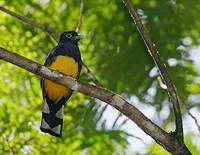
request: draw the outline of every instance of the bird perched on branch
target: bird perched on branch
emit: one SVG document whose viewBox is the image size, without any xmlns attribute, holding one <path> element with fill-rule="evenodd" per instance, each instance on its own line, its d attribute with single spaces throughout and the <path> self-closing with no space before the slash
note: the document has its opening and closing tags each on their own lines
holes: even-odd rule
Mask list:
<svg viewBox="0 0 200 155">
<path fill-rule="evenodd" d="M 42 115 L 42 119 L 41 126 L 40 128 L 42 132 L 48 133 L 52 135 L 57 137 L 61 137 L 62 135 L 62 131 L 64 111 L 64 106 L 66 102 L 70 97 L 71 96 L 73 91 L 68 88 L 58 84 L 46 79 L 41 79 L 41 85 L 44 103 Z M 52 49 L 52 50 L 47 57 L 44 65 L 50 68 L 58 71 L 64 74 L 72 77 L 78 79 L 79 77 L 82 66 L 82 62 L 80 52 L 78 46 L 78 42 L 82 37 L 83 36 L 79 35 L 74 31 L 69 31 L 61 34 L 58 45 Z"/>
</svg>

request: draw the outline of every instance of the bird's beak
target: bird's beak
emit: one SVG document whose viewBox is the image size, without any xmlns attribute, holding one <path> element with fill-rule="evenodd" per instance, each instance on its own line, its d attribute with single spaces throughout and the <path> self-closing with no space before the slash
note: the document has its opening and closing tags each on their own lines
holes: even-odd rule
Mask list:
<svg viewBox="0 0 200 155">
<path fill-rule="evenodd" d="M 75 36 L 74 39 L 76 41 L 78 41 L 84 38 L 84 36 L 80 34 L 77 35 L 79 36 Z"/>
</svg>

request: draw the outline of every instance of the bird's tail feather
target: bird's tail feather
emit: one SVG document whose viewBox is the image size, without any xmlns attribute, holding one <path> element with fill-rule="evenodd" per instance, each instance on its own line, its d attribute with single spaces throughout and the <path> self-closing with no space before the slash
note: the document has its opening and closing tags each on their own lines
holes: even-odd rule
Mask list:
<svg viewBox="0 0 200 155">
<path fill-rule="evenodd" d="M 57 103 L 56 104 L 48 98 L 46 98 L 45 102 L 44 100 L 44 105 L 42 115 L 42 119 L 41 126 L 40 128 L 42 132 L 48 133 L 52 135 L 57 137 L 61 137 L 62 135 L 63 118 L 64 116 L 64 102 L 65 104 L 64 98 L 62 99 Z"/>
</svg>

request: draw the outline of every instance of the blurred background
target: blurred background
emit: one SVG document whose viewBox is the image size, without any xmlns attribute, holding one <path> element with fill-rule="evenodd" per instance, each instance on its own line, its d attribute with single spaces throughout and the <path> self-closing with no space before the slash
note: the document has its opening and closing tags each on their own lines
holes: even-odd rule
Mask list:
<svg viewBox="0 0 200 155">
<path fill-rule="evenodd" d="M 29 154 L 33 155 L 42 154 L 56 155 L 54 154 L 84 155 L 89 154 L 94 155 L 103 154 L 107 155 L 114 154 L 119 155 L 124 154 L 133 155 L 137 154 L 168 155 L 166 151 L 157 144 L 131 121 L 114 109 L 98 100 L 75 92 L 65 107 L 65 114 L 63 130 L 63 137 L 60 139 L 41 133 L 39 129 L 41 120 L 42 98 L 40 84 L 40 78 L 26 71 L 15 66 L 0 60 L 0 154 Z M 87 37 L 79 44 L 84 63 L 88 66 L 103 86 L 121 95 L 148 116 L 152 121 L 156 123 L 168 132 L 174 130 L 174 117 L 172 107 L 166 92 L 165 87 L 160 79 L 158 71 L 145 47 L 127 10 L 122 1 L 98 0 L 84 0 L 84 4 L 83 19 L 80 32 Z M 143 22 L 147 28 L 150 35 L 154 41 L 184 103 L 181 107 L 183 116 L 185 140 L 188 147 L 193 154 L 200 154 L 200 130 L 197 124 L 200 123 L 200 36 L 200 0 L 150 0 L 146 1 L 140 0 L 134 0 L 133 2 Z M 15 18 L 0 11 L 0 46 L 43 64 L 48 53 L 57 43 L 45 32 L 30 25 L 25 24 Z M 75 29 L 79 19 L 80 1 L 68 0 L 21 0 L 17 1 L 9 0 L 0 0 L 0 5 L 13 11 L 26 16 L 40 23 L 47 23 L 57 34 L 61 34 L 62 32 Z M 80 79 L 81 83 L 89 83 L 91 82 L 86 75 L 82 72 Z"/>
</svg>

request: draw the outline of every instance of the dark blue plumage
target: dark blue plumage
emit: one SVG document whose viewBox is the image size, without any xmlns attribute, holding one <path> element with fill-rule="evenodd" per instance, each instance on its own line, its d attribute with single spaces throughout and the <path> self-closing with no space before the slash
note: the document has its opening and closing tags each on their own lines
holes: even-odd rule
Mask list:
<svg viewBox="0 0 200 155">
<path fill-rule="evenodd" d="M 45 132 L 57 137 L 61 137 L 62 135 L 63 118 L 64 114 L 64 106 L 66 102 L 70 97 L 71 96 L 73 91 L 67 88 L 57 84 L 45 79 L 41 79 L 41 85 L 44 102 L 41 127 L 40 126 L 41 131 Z M 74 31 L 69 31 L 61 34 L 60 39 L 58 45 L 54 47 L 47 57 L 45 62 L 44 65 L 52 69 L 55 69 L 67 75 L 71 76 L 75 78 L 79 78 L 80 73 L 82 66 L 82 62 L 80 52 L 78 46 L 78 42 L 80 38 L 76 32 Z"/>
</svg>

